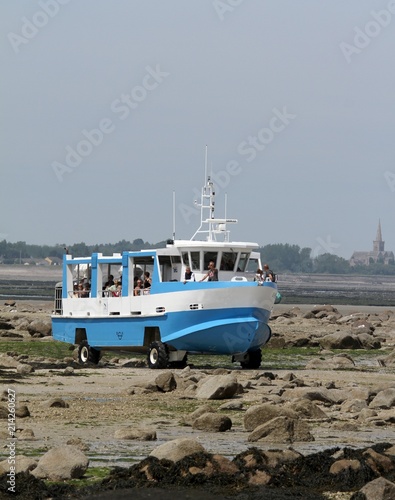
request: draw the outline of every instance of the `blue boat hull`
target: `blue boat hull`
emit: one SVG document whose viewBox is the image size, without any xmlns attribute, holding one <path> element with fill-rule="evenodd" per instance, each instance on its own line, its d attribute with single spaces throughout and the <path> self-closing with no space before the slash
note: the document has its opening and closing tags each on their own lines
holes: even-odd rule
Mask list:
<svg viewBox="0 0 395 500">
<path fill-rule="evenodd" d="M 258 349 L 269 341 L 271 333 L 268 323 L 270 312 L 264 309 L 243 307 L 243 308 L 200 310 L 166 313 L 161 316 L 146 317 L 129 317 L 119 316 L 88 318 L 53 316 L 53 339 L 73 344 L 78 343 L 76 335 L 79 330 L 84 330 L 88 344 L 92 347 L 99 350 L 108 348 L 121 350 L 126 348 L 131 351 L 144 347 L 148 347 L 147 329 L 160 332 L 160 340 L 174 349 L 197 353 L 232 354 L 242 353 Z"/>
</svg>

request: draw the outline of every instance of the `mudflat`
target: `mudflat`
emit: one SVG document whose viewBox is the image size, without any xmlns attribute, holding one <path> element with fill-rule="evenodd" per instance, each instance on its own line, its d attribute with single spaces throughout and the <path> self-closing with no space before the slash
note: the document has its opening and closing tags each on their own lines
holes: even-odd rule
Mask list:
<svg viewBox="0 0 395 500">
<path fill-rule="evenodd" d="M 341 316 L 353 315 L 375 324 L 375 331 L 381 340 L 381 346 L 372 357 L 357 356 L 351 351 L 342 355 L 351 359 L 349 364 L 340 365 L 335 351 L 322 350 L 314 355 L 297 351 L 302 360 L 296 369 L 269 364 L 271 344 L 264 348 L 262 365 L 259 370 L 244 370 L 223 357 L 190 356 L 187 368 L 180 370 L 149 370 L 143 355 L 119 356 L 113 353 L 105 353 L 98 366 L 78 366 L 74 350 L 58 361 L 45 356 L 45 347 L 55 344 L 51 337 L 32 337 L 22 326 L 36 318 L 48 318 L 52 311 L 53 301 L 18 301 L 14 306 L 0 304 L 0 319 L 20 326 L 20 338 L 1 336 L 0 373 L 3 391 L 15 388 L 17 404 L 28 407 L 29 415 L 17 419 L 18 436 L 17 454 L 33 456 L 38 460 L 48 449 L 68 443 L 77 443 L 89 458 L 91 467 L 128 467 L 144 459 L 161 444 L 179 438 L 195 438 L 208 453 L 219 454 L 231 459 L 253 446 L 263 450 L 286 450 L 290 447 L 306 456 L 335 447 L 365 448 L 380 443 L 395 443 L 395 427 L 391 415 L 394 409 L 376 409 L 365 418 L 363 412 L 380 391 L 395 387 L 395 366 L 389 361 L 394 351 L 395 327 L 394 308 L 342 306 L 335 307 Z M 329 390 L 336 391 L 338 401 L 309 396 L 326 417 L 309 421 L 309 431 L 314 439 L 307 441 L 283 442 L 266 440 L 249 441 L 250 433 L 245 427 L 245 416 L 248 409 L 266 403 L 280 406 L 294 399 L 302 398 L 304 389 L 324 394 Z M 275 339 L 285 342 L 295 335 L 309 337 L 331 334 L 348 326 L 315 318 L 309 320 L 303 317 L 315 306 L 278 304 L 273 308 L 271 326 Z M 225 375 L 232 376 L 241 388 L 230 400 L 199 399 L 190 387 L 210 378 Z M 229 417 L 232 423 L 231 428 L 225 432 L 199 430 L 191 424 L 191 415 L 202 407 Z M 147 441 L 116 438 L 116 432 L 126 428 L 147 429 L 155 431 L 156 439 Z M 44 347 L 41 357 L 18 353 L 18 342 L 22 344 L 37 343 Z M 158 379 L 170 371 L 173 375 L 177 385 L 171 390 L 161 388 Z M 31 365 L 35 370 L 28 374 L 17 370 L 20 364 Z M 313 360 L 326 360 L 327 364 L 322 368 L 310 365 Z M 5 366 L 4 358 L 16 360 L 14 366 Z M 5 420 L 3 424 L 0 434 L 5 437 Z M 3 449 L 0 454 L 5 460 L 7 451 Z"/>
</svg>

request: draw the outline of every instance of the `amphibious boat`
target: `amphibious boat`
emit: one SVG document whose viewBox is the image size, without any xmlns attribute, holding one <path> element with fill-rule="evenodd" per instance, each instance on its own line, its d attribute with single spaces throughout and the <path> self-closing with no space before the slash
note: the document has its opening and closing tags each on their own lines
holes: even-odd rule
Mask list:
<svg viewBox="0 0 395 500">
<path fill-rule="evenodd" d="M 78 345 L 78 359 L 81 364 L 98 363 L 103 351 L 127 351 L 147 354 L 148 366 L 153 369 L 186 366 L 188 353 L 231 355 L 234 362 L 239 362 L 244 369 L 257 369 L 261 363 L 261 348 L 270 340 L 271 332 L 268 322 L 277 294 L 277 286 L 274 282 L 256 280 L 256 270 L 263 269 L 257 243 L 229 241 L 228 225 L 238 220 L 214 218 L 215 194 L 213 181 L 206 175 L 207 180 L 201 191 L 200 212 L 200 226 L 190 240 L 169 240 L 164 248 L 136 251 L 127 251 L 109 256 L 95 253 L 88 257 L 76 257 L 64 254 L 62 282 L 56 285 L 54 313 L 52 317 L 52 335 L 55 340 Z M 211 261 L 218 271 L 218 281 L 201 281 Z M 136 288 L 136 282 L 148 271 L 150 275 L 150 287 Z M 109 275 L 119 279 L 118 287 L 105 287 Z M 184 280 L 187 266 L 193 272 L 194 280 Z"/>
</svg>

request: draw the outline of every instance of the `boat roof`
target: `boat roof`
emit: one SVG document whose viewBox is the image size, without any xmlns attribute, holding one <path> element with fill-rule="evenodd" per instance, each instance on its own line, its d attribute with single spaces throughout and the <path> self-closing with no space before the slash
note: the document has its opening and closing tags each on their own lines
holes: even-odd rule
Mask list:
<svg viewBox="0 0 395 500">
<path fill-rule="evenodd" d="M 236 248 L 241 249 L 245 248 L 252 249 L 259 248 L 259 244 L 252 242 L 223 241 L 219 241 L 211 240 L 213 241 L 185 240 L 174 240 L 174 242 L 166 244 L 166 248 L 171 248 L 173 247 L 185 249 L 192 248 L 214 248 L 227 249 L 231 250 Z"/>
</svg>

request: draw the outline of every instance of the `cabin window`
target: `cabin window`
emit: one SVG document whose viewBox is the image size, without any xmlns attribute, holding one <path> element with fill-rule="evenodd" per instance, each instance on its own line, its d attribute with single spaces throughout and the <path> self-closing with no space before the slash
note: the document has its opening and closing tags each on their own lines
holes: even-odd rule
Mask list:
<svg viewBox="0 0 395 500">
<path fill-rule="evenodd" d="M 160 270 L 162 278 L 162 281 L 170 281 L 172 278 L 172 267 L 171 260 L 170 256 L 166 255 L 161 255 L 160 257 L 159 255 L 159 260 Z"/>
<path fill-rule="evenodd" d="M 196 251 L 192 252 L 191 251 L 191 256 L 192 270 L 200 270 L 200 252 Z"/>
<path fill-rule="evenodd" d="M 102 271 L 102 278 L 103 282 L 102 285 L 103 289 L 109 286 L 109 282 L 114 282 L 115 280 L 122 281 L 122 272 L 123 270 L 121 262 L 114 264 L 100 264 Z"/>
<path fill-rule="evenodd" d="M 171 256 L 171 260 L 173 265 L 176 265 L 181 263 L 181 257 L 177 255 L 178 256 Z"/>
<path fill-rule="evenodd" d="M 213 261 L 215 265 L 216 268 L 217 266 L 217 258 L 218 252 L 209 251 L 205 252 L 204 253 L 204 261 L 203 266 L 206 270 L 210 261 Z"/>
<path fill-rule="evenodd" d="M 185 266 L 189 266 L 189 257 L 188 252 L 182 252 L 182 259 L 183 263 Z"/>
<path fill-rule="evenodd" d="M 246 271 L 246 267 L 248 260 L 250 254 L 248 253 L 242 252 L 240 255 L 239 263 L 238 264 L 237 271 L 242 272 Z"/>
<path fill-rule="evenodd" d="M 233 271 L 234 269 L 237 257 L 237 253 L 233 252 L 223 252 L 222 255 L 220 267 L 220 270 L 229 271 Z"/>
<path fill-rule="evenodd" d="M 153 271 L 154 267 L 153 256 L 144 256 L 136 256 L 131 259 L 129 265 L 131 270 L 133 270 L 129 272 L 129 289 L 135 289 L 138 279 L 144 280 L 144 276 L 143 276 L 145 272 L 149 272 L 152 280 L 153 276 Z"/>
<path fill-rule="evenodd" d="M 70 265 L 68 266 L 71 271 L 72 275 L 72 288 L 70 282 L 68 282 L 68 287 L 67 293 L 69 297 L 86 298 L 90 296 L 91 290 L 91 263 L 82 263 L 80 264 Z"/>
<path fill-rule="evenodd" d="M 259 267 L 259 262 L 257 258 L 250 258 L 248 262 L 247 268 L 247 272 L 251 272 L 256 273 L 256 272 Z"/>
</svg>

